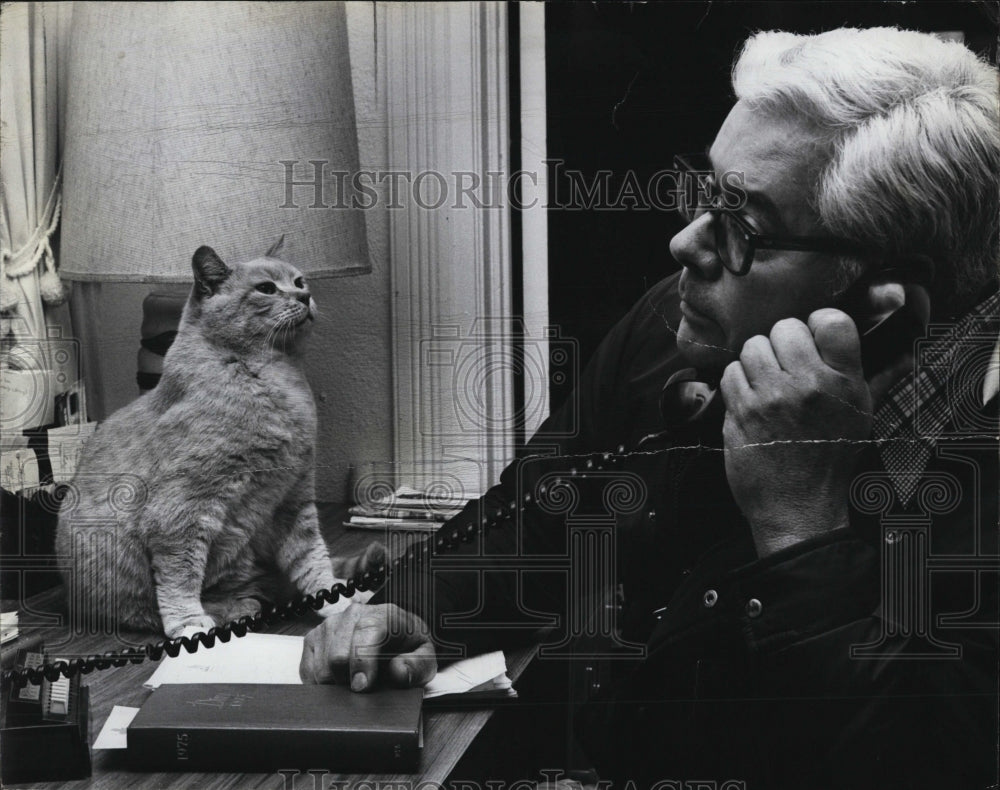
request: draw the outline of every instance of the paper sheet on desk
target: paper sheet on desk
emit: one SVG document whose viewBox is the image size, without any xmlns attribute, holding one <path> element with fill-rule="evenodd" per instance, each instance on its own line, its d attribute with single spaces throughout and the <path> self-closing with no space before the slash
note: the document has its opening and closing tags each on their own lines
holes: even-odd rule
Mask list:
<svg viewBox="0 0 1000 790">
<path fill-rule="evenodd" d="M 140 708 L 120 706 L 115 705 L 94 743 L 92 748 L 96 750 L 109 749 L 127 749 L 127 730 L 128 726 L 138 713 Z"/>
<path fill-rule="evenodd" d="M 165 657 L 144 686 L 155 689 L 164 684 L 195 683 L 246 683 L 301 684 L 298 672 L 303 648 L 303 637 L 297 636 L 248 633 L 244 638 L 233 638 L 228 644 L 219 642 L 211 649 L 200 648 L 196 653 L 181 652 L 176 658 Z M 511 682 L 506 676 L 506 665 L 504 653 L 497 651 L 456 662 L 440 671 L 425 688 L 425 699 L 446 695 L 474 691 L 511 689 Z"/>
<path fill-rule="evenodd" d="M 424 700 L 449 694 L 458 694 L 474 691 L 499 691 L 512 689 L 512 683 L 506 675 L 506 663 L 504 653 L 500 651 L 483 654 L 459 661 L 443 669 L 425 686 Z"/>
<path fill-rule="evenodd" d="M 217 642 L 211 650 L 200 647 L 194 654 L 182 650 L 175 658 L 165 657 L 144 686 L 155 689 L 164 684 L 184 684 L 199 683 L 300 684 L 299 667 L 303 649 L 303 637 L 283 635 L 249 633 L 241 638 L 233 638 L 227 643 Z"/>
</svg>

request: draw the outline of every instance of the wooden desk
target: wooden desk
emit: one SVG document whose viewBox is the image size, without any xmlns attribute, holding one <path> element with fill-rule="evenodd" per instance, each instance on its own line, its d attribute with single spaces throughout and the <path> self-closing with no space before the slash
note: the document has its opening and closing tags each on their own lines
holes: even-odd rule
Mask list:
<svg viewBox="0 0 1000 790">
<path fill-rule="evenodd" d="M 122 751 L 93 751 L 93 776 L 87 780 L 47 783 L 39 787 L 78 790 L 85 788 L 198 788 L 202 790 L 222 790 L 226 788 L 272 788 L 282 790 L 326 790 L 331 787 L 386 786 L 390 782 L 408 781 L 416 786 L 423 782 L 443 784 L 458 761 L 491 717 L 493 710 L 427 711 L 424 720 L 424 744 L 419 773 L 411 775 L 324 775 L 314 786 L 312 776 L 300 775 L 293 784 L 290 777 L 274 774 L 231 774 L 145 773 L 128 770 Z M 63 590 L 57 589 L 29 598 L 22 610 L 21 637 L 3 648 L 5 653 L 41 640 L 47 647 L 68 656 L 93 654 L 130 646 L 108 635 L 70 637 Z M 110 669 L 85 675 L 83 683 L 89 686 L 93 739 L 97 735 L 114 705 L 139 707 L 151 692 L 142 686 L 158 665 L 154 661 Z M 361 550 L 376 537 L 375 533 L 346 530 L 339 525 L 343 509 L 327 507 L 321 509 L 324 533 L 333 552 L 347 553 Z M 305 634 L 322 620 L 311 613 L 302 619 L 277 624 L 269 633 Z M 534 649 L 508 654 L 508 673 L 515 682 L 531 660 Z M 156 640 L 154 634 L 122 634 L 138 644 Z M 33 628 L 30 623 L 47 617 L 57 619 L 58 625 Z"/>
</svg>

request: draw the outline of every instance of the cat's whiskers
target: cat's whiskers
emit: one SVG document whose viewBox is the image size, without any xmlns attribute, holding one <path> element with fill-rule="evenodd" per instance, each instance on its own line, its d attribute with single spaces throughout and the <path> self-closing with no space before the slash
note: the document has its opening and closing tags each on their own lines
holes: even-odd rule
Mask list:
<svg viewBox="0 0 1000 790">
<path fill-rule="evenodd" d="M 267 335 L 265 339 L 265 346 L 270 358 L 270 361 L 274 361 L 274 357 L 278 340 L 278 336 L 281 329 L 281 323 L 279 322 L 269 327 Z"/>
<path fill-rule="evenodd" d="M 306 316 L 299 320 L 296 315 L 300 312 L 293 307 L 286 307 L 280 311 L 268 329 L 265 339 L 265 344 L 272 355 L 277 351 L 288 353 L 294 346 L 296 333 L 299 325 L 305 322 Z"/>
</svg>

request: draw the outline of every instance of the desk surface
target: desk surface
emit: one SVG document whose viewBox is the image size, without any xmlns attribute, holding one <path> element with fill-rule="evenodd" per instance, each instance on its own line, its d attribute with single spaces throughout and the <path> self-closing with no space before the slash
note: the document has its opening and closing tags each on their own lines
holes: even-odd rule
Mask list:
<svg viewBox="0 0 1000 790">
<path fill-rule="evenodd" d="M 65 782 L 45 783 L 42 787 L 75 790 L 86 788 L 198 788 L 202 790 L 221 790 L 225 788 L 278 788 L 282 790 L 313 790 L 312 777 L 300 776 L 293 784 L 288 777 L 277 774 L 224 774 L 142 773 L 126 769 L 123 751 L 93 751 L 93 771 L 91 779 Z M 335 787 L 338 780 L 357 785 L 366 780 L 373 784 L 404 780 L 443 783 L 460 758 L 492 715 L 491 709 L 425 712 L 425 733 L 419 773 L 414 775 L 325 775 L 315 788 Z M 71 636 L 62 589 L 56 589 L 25 601 L 20 611 L 21 637 L 3 648 L 5 653 L 41 639 L 48 649 L 57 649 L 64 655 L 84 655 L 122 649 L 128 645 L 109 635 Z M 142 685 L 157 667 L 155 661 L 109 669 L 85 676 L 84 683 L 89 686 L 93 739 L 97 735 L 114 705 L 139 707 L 151 692 Z M 348 531 L 339 526 L 342 510 L 323 507 L 321 514 L 328 542 L 333 552 L 348 553 L 360 550 L 378 536 L 364 531 Z M 302 619 L 278 624 L 269 633 L 303 634 L 322 621 L 315 614 Z M 515 682 L 532 658 L 533 649 L 508 654 L 508 673 Z M 156 640 L 151 634 L 134 634 L 136 644 Z M 55 624 L 31 626 L 31 622 Z"/>
</svg>

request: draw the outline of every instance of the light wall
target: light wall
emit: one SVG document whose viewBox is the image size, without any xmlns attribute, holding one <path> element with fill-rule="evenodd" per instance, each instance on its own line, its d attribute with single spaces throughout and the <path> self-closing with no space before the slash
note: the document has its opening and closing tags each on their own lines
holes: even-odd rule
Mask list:
<svg viewBox="0 0 1000 790">
<path fill-rule="evenodd" d="M 388 219 L 384 211 L 370 211 L 365 215 L 372 272 L 362 276 L 314 280 L 310 284 L 321 314 L 311 340 L 305 363 L 318 408 L 317 499 L 343 503 L 348 497 L 350 466 L 392 459 L 392 399 Z M 102 419 L 139 395 L 135 377 L 140 335 L 142 299 L 152 290 L 164 290 L 164 286 L 124 284 L 103 284 L 90 307 L 99 339 L 85 356 L 96 369 L 102 392 L 91 397 L 91 419 Z M 346 3 L 361 169 L 384 168 L 387 159 L 384 98 L 377 95 L 376 85 L 374 17 L 371 4 Z M 204 244 L 222 246 L 222 242 L 205 238 Z"/>
</svg>

